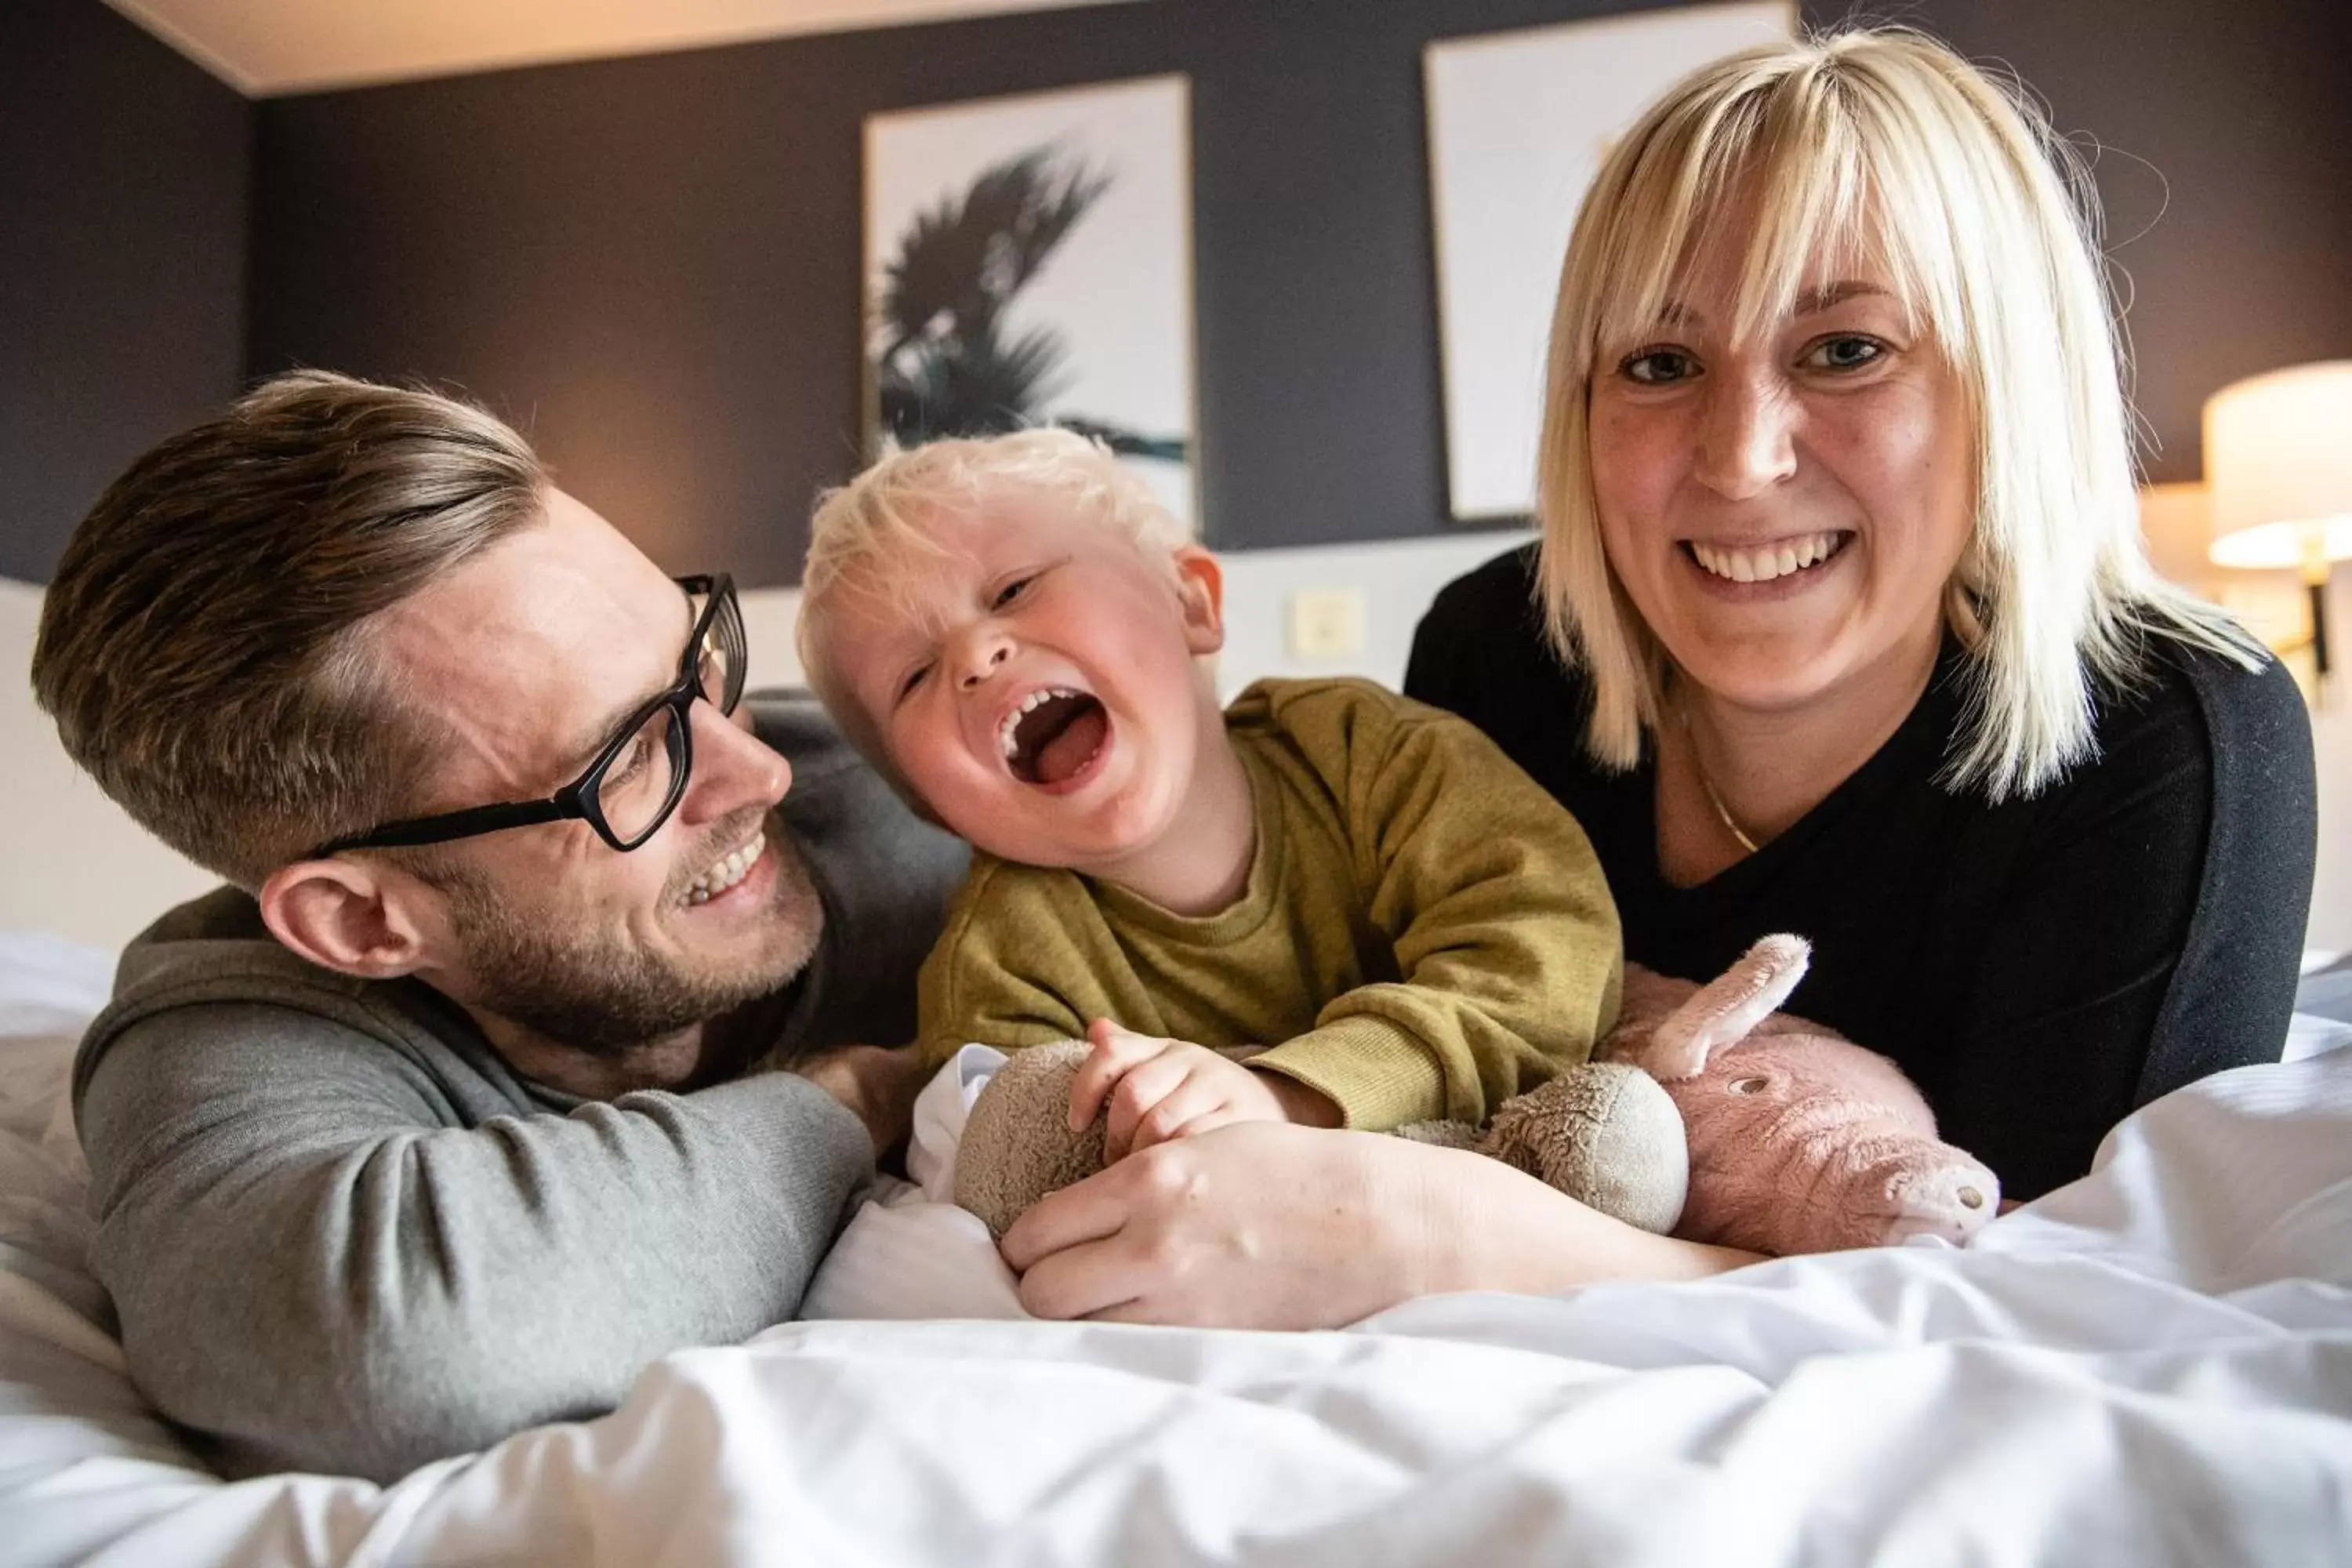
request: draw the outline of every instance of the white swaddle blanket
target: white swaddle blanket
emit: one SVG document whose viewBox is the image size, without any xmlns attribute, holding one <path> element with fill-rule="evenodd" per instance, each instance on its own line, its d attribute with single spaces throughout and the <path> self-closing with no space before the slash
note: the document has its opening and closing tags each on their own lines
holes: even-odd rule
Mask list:
<svg viewBox="0 0 2352 1568">
<path fill-rule="evenodd" d="M 967 1044 L 939 1070 L 916 1101 L 907 1163 L 912 1183 L 882 1176 L 811 1282 L 801 1310 L 804 1319 L 1026 1318 L 1016 1296 L 1014 1279 L 979 1218 L 953 1204 L 954 1165 L 970 1107 L 1005 1057 L 992 1047 Z"/>
</svg>

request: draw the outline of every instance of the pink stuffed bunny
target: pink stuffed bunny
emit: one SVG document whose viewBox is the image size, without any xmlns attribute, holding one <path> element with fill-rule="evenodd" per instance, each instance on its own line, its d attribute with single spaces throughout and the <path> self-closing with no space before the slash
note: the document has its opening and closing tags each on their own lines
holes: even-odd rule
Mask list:
<svg viewBox="0 0 2352 1568">
<path fill-rule="evenodd" d="M 1689 1150 L 1688 1195 L 1675 1235 L 1782 1256 L 1893 1243 L 1924 1233 L 1961 1242 L 1995 1215 L 1999 1200 L 1998 1181 L 1985 1165 L 1937 1138 L 1933 1112 L 1895 1064 L 1819 1025 L 1775 1012 L 1806 972 L 1810 945 L 1793 935 L 1773 935 L 1758 942 L 1728 972 L 1703 987 L 1627 965 L 1621 1019 L 1595 1056 L 1639 1066 L 1662 1083 L 1682 1114 Z"/>
</svg>

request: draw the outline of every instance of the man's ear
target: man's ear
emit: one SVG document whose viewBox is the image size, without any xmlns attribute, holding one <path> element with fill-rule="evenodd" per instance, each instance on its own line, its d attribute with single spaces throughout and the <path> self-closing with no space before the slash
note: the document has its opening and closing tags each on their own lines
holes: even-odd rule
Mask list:
<svg viewBox="0 0 2352 1568">
<path fill-rule="evenodd" d="M 389 979 L 410 973 L 424 963 L 426 949 L 411 905 L 415 889 L 410 879 L 386 875 L 376 866 L 331 858 L 299 862 L 273 872 L 256 894 L 265 925 L 284 946 L 316 965 L 364 979 Z"/>
<path fill-rule="evenodd" d="M 1213 555 L 1198 546 L 1187 544 L 1178 548 L 1173 555 L 1188 645 L 1196 657 L 1217 653 L 1225 641 L 1223 610 L 1223 569 Z"/>
</svg>

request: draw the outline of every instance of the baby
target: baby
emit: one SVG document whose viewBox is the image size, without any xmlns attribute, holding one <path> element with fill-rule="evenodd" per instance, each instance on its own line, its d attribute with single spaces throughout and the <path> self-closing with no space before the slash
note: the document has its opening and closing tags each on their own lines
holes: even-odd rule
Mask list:
<svg viewBox="0 0 2352 1568">
<path fill-rule="evenodd" d="M 1084 1036 L 1094 1048 L 1070 1090 L 1073 1130 L 1105 1113 L 1108 1157 L 1244 1121 L 1384 1130 L 1429 1119 L 1481 1122 L 1502 1101 L 1585 1059 L 1618 1011 L 1622 963 L 1618 918 L 1595 857 L 1576 821 L 1471 724 L 1359 679 L 1261 680 L 1220 712 L 1212 664 L 1224 639 L 1220 567 L 1108 453 L 1075 433 L 1041 428 L 990 439 L 939 441 L 885 459 L 821 501 L 807 562 L 799 643 L 810 682 L 854 743 L 919 809 L 973 844 L 972 868 L 920 977 L 919 1047 L 934 1066 L 969 1041 L 1012 1050 Z"/>
</svg>

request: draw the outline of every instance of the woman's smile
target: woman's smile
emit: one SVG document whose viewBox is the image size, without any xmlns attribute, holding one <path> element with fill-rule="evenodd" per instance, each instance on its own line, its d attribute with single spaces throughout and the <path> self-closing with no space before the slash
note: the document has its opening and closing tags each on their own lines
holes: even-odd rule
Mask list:
<svg viewBox="0 0 2352 1568">
<path fill-rule="evenodd" d="M 1856 536 L 1853 531 L 1824 531 L 1748 543 L 1713 542 L 1696 540 L 1683 540 L 1678 548 L 1706 590 L 1734 603 L 1781 598 L 1803 593 L 1827 580 L 1844 562 L 1848 547 Z"/>
</svg>

